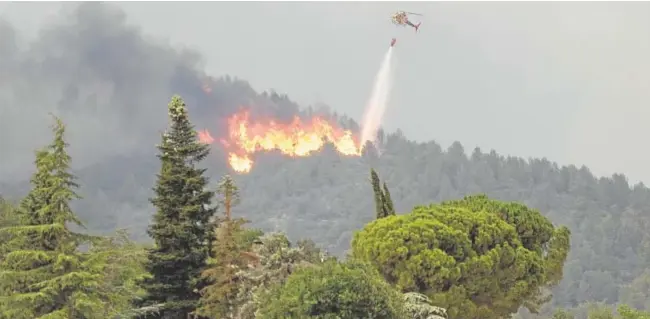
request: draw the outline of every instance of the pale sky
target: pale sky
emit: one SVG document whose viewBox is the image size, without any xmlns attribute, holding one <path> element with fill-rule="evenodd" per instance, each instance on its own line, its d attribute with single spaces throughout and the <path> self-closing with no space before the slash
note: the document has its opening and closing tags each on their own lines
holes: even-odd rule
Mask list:
<svg viewBox="0 0 650 319">
<path fill-rule="evenodd" d="M 650 151 L 645 142 L 650 130 L 650 2 L 383 2 L 379 3 L 363 2 L 113 2 L 126 12 L 128 21 L 141 27 L 142 31 L 156 39 L 195 49 L 202 53 L 207 73 L 216 76 L 227 74 L 249 81 L 257 90 L 275 89 L 304 105 L 322 102 L 359 120 L 372 86 L 372 80 L 391 38 L 397 36 L 394 90 L 384 123 L 388 131 L 401 128 L 408 137 L 419 141 L 436 140 L 445 147 L 455 140 L 460 141 L 469 153 L 476 145 L 487 151 L 494 149 L 500 154 L 527 157 L 546 157 L 561 164 L 587 165 L 597 174 L 625 173 L 631 181 L 650 181 Z M 41 25 L 55 18 L 61 5 L 57 3 L 21 3 L 1 2 L 0 15 L 24 34 L 35 34 Z M 420 32 L 394 26 L 390 21 L 391 12 L 401 10 L 423 13 Z"/>
</svg>

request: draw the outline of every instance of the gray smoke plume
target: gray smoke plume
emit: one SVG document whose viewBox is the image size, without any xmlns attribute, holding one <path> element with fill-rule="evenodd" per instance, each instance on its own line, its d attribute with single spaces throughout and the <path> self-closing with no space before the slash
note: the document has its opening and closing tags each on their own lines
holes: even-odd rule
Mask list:
<svg viewBox="0 0 650 319">
<path fill-rule="evenodd" d="M 166 125 L 166 106 L 172 94 L 178 93 L 184 96 L 192 108 L 216 102 L 202 91 L 206 76 L 200 71 L 201 57 L 195 52 L 173 49 L 167 44 L 145 39 L 139 28 L 127 24 L 124 12 L 110 4 L 100 3 L 83 3 L 64 8 L 56 20 L 43 28 L 33 42 L 21 44 L 20 33 L 7 23 L 0 21 L 0 180 L 26 179 L 33 166 L 33 150 L 48 142 L 51 136 L 49 132 L 52 121 L 49 112 L 62 118 L 68 127 L 68 136 L 75 167 L 80 168 L 96 162 L 107 156 L 138 152 L 153 153 L 160 132 Z"/>
</svg>

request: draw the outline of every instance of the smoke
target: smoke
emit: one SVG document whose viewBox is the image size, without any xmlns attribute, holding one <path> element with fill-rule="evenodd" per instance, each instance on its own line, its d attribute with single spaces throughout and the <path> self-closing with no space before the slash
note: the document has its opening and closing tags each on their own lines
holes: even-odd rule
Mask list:
<svg viewBox="0 0 650 319">
<path fill-rule="evenodd" d="M 375 77 L 372 92 L 365 110 L 362 122 L 361 141 L 360 145 L 364 145 L 368 140 L 376 145 L 377 134 L 382 122 L 383 117 L 389 101 L 392 82 L 392 75 L 391 64 L 393 48 L 391 45 L 386 53 L 383 59 L 378 72 Z"/>
<path fill-rule="evenodd" d="M 127 24 L 125 15 L 119 8 L 107 3 L 88 2 L 64 7 L 57 19 L 40 30 L 36 39 L 28 43 L 21 43 L 21 34 L 8 23 L 0 20 L 0 151 L 0 179 L 26 179 L 33 167 L 33 150 L 44 145 L 51 138 L 50 127 L 52 120 L 48 113 L 61 117 L 68 127 L 68 138 L 75 169 L 98 162 L 104 157 L 137 152 L 152 153 L 160 133 L 167 125 L 166 106 L 172 94 L 178 93 L 184 97 L 196 118 L 205 118 L 197 114 L 196 109 L 201 108 L 216 112 L 215 106 L 226 103 L 206 94 L 200 89 L 206 81 L 203 73 L 201 57 L 195 52 L 173 49 L 168 44 L 146 39 L 138 28 Z"/>
</svg>

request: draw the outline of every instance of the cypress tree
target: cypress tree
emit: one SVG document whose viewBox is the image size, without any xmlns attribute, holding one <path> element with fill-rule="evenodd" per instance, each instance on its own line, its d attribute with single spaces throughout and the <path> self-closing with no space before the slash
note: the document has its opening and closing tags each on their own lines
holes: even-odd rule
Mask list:
<svg viewBox="0 0 650 319">
<path fill-rule="evenodd" d="M 152 223 L 148 229 L 148 233 L 154 240 L 155 246 L 148 250 L 146 266 L 152 277 L 143 281 L 143 286 L 149 294 L 140 305 L 163 304 L 161 311 L 153 317 L 162 318 L 184 319 L 195 310 L 204 282 L 199 278 L 209 256 L 209 247 L 213 231 L 210 220 L 216 209 L 209 207 L 214 193 L 206 189 L 209 180 L 204 175 L 205 169 L 198 168 L 197 164 L 209 154 L 209 146 L 199 142 L 193 126 L 190 122 L 184 101 L 178 96 L 173 96 L 168 106 L 170 127 L 162 136 L 162 143 L 158 146 L 161 169 L 154 187 L 155 195 L 151 200 L 156 209 Z"/>
<path fill-rule="evenodd" d="M 380 187 L 380 181 L 378 176 L 375 170 L 371 168 L 371 184 L 373 189 L 375 205 L 376 209 L 376 220 L 381 218 L 386 217 L 383 202 L 383 196 L 382 191 Z"/>
<path fill-rule="evenodd" d="M 379 177 L 375 170 L 371 168 L 371 184 L 373 189 L 376 211 L 376 219 L 378 219 L 393 215 L 395 215 L 395 212 L 392 200 L 386 184 L 384 181 L 383 186 L 383 191 L 382 189 Z"/>
<path fill-rule="evenodd" d="M 0 318 L 22 319 L 47 318 L 106 318 L 107 305 L 110 301 L 108 296 L 100 289 L 103 279 L 102 269 L 103 261 L 78 251 L 79 245 L 97 239 L 71 231 L 67 225 L 72 224 L 83 226 L 70 207 L 70 201 L 80 198 L 73 189 L 77 187 L 74 176 L 69 172 L 70 158 L 66 150 L 67 145 L 64 139 L 65 127 L 59 119 L 55 117 L 54 138 L 52 144 L 36 152 L 36 171 L 31 180 L 33 188 L 18 207 L 19 219 L 17 224 L 2 228 L 0 232 L 7 240 L 1 244 L 10 250 L 0 263 Z"/>
<path fill-rule="evenodd" d="M 395 214 L 395 212 L 392 200 L 386 183 L 384 181 L 383 186 L 383 202 L 386 216 L 396 215 Z"/>
</svg>

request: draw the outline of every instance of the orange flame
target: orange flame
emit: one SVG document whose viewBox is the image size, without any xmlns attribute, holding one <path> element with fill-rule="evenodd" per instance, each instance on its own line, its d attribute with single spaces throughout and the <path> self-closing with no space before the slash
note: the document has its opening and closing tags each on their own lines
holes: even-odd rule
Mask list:
<svg viewBox="0 0 650 319">
<path fill-rule="evenodd" d="M 210 144 L 214 142 L 214 139 L 209 132 L 210 131 L 204 130 L 203 131 L 199 131 L 198 134 L 199 141 L 206 144 Z"/>
<path fill-rule="evenodd" d="M 278 150 L 283 154 L 294 157 L 300 157 L 307 156 L 321 149 L 325 143 L 331 143 L 339 153 L 351 156 L 361 156 L 361 150 L 357 141 L 350 131 L 340 129 L 326 120 L 318 117 L 312 119 L 304 123 L 297 115 L 291 123 L 284 124 L 271 120 L 251 123 L 248 112 L 235 114 L 228 119 L 228 138 L 220 141 L 229 152 L 228 160 L 231 167 L 237 172 L 246 173 L 250 171 L 254 162 L 250 155 L 260 151 Z M 205 143 L 212 143 L 214 140 L 207 131 L 201 131 L 198 138 Z"/>
</svg>

